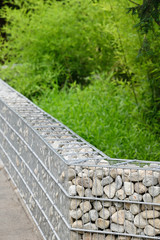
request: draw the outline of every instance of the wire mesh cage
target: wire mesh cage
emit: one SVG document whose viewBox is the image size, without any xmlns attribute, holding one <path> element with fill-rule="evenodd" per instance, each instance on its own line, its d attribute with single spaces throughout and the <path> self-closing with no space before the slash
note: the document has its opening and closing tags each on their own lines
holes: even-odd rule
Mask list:
<svg viewBox="0 0 160 240">
<path fill-rule="evenodd" d="M 61 240 L 126 240 L 149 239 L 160 239 L 160 162 L 154 162 L 134 160 L 113 159 L 103 153 L 87 142 L 57 120 L 46 113 L 32 103 L 1 80 L 0 83 L 0 157 L 4 162 L 6 170 L 20 191 L 34 220 L 45 239 L 50 240 L 56 239 Z"/>
</svg>

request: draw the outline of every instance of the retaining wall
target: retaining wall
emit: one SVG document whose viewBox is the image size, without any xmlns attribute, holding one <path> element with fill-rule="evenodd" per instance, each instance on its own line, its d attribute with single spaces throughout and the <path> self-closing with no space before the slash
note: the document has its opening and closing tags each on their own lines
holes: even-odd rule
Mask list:
<svg viewBox="0 0 160 240">
<path fill-rule="evenodd" d="M 112 240 L 160 239 L 160 162 L 153 162 L 133 160 L 113 159 L 109 157 L 81 138 L 68 128 L 36 106 L 23 96 L 8 86 L 1 79 L 0 84 L 0 157 L 3 161 L 7 171 L 17 186 L 24 200 L 44 239 L 51 240 L 105 240 L 114 239 Z"/>
</svg>

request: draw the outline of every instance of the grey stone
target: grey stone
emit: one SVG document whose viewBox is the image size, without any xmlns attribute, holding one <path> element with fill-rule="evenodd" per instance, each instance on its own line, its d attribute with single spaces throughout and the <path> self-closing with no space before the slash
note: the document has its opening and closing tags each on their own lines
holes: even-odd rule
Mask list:
<svg viewBox="0 0 160 240">
<path fill-rule="evenodd" d="M 150 225 L 158 229 L 160 229 L 160 218 L 155 218 L 157 219 L 149 219 L 148 221 Z"/>
<path fill-rule="evenodd" d="M 85 189 L 85 192 L 84 193 L 85 197 L 93 197 L 92 192 L 92 190 L 90 189 Z"/>
<path fill-rule="evenodd" d="M 112 203 L 109 201 L 103 201 L 102 203 L 103 207 L 110 207 Z M 107 198 L 107 196 L 105 194 L 101 197 L 106 198 Z"/>
<path fill-rule="evenodd" d="M 158 183 L 158 179 L 155 177 L 151 175 L 146 175 L 148 176 L 145 176 L 143 180 L 143 184 L 148 187 L 151 186 L 156 185 Z"/>
<path fill-rule="evenodd" d="M 83 213 L 82 220 L 83 224 L 85 224 L 89 222 L 90 222 L 90 218 L 89 213 L 85 213 L 84 215 Z"/>
<path fill-rule="evenodd" d="M 114 206 L 110 206 L 108 209 L 110 213 L 110 215 L 112 215 L 116 212 L 116 208 Z"/>
<path fill-rule="evenodd" d="M 102 186 L 105 186 L 113 182 L 113 178 L 109 176 L 108 176 L 104 178 L 103 178 L 101 182 Z"/>
<path fill-rule="evenodd" d="M 121 200 L 125 199 L 126 197 L 126 195 L 123 189 L 121 189 L 117 191 L 116 194 L 117 198 Z"/>
<path fill-rule="evenodd" d="M 103 229 L 107 229 L 109 226 L 109 221 L 107 220 L 101 219 L 103 218 L 99 218 L 96 220 L 96 224 L 97 228 Z"/>
<path fill-rule="evenodd" d="M 113 235 L 107 235 L 105 239 L 106 240 L 116 240 L 116 237 Z"/>
<path fill-rule="evenodd" d="M 93 209 L 89 211 L 89 213 L 91 221 L 95 222 L 98 217 L 98 214 L 96 210 L 94 209 Z"/>
<path fill-rule="evenodd" d="M 71 232 L 70 240 L 81 240 L 81 234 L 80 234 L 76 232 Z"/>
<path fill-rule="evenodd" d="M 145 171 L 143 170 L 139 170 L 135 172 L 131 172 L 131 174 L 129 176 L 129 180 L 132 182 L 139 182 L 143 180 L 145 175 Z"/>
<path fill-rule="evenodd" d="M 111 223 L 110 227 L 113 232 L 117 232 L 122 233 L 124 232 L 124 226 L 123 225 L 119 225 L 114 223 Z"/>
<path fill-rule="evenodd" d="M 102 205 L 100 201 L 94 201 L 93 204 L 94 209 L 98 211 L 100 211 L 102 209 Z"/>
<path fill-rule="evenodd" d="M 70 210 L 70 216 L 75 219 L 77 219 L 81 218 L 83 214 L 80 208 L 79 208 L 75 210 Z"/>
<path fill-rule="evenodd" d="M 80 203 L 80 207 L 83 213 L 85 213 L 91 210 L 92 206 L 89 201 L 85 201 Z"/>
<path fill-rule="evenodd" d="M 69 195 L 71 196 L 75 196 L 77 194 L 76 187 L 75 185 L 71 185 L 69 188 Z"/>
<path fill-rule="evenodd" d="M 112 215 L 112 218 L 111 216 L 112 222 L 113 222 L 117 224 L 123 225 L 125 220 L 125 210 L 120 210 L 116 212 Z"/>
<path fill-rule="evenodd" d="M 152 198 L 150 194 L 148 193 L 147 193 L 143 195 L 143 201 L 149 203 L 147 202 L 152 203 Z"/>
<path fill-rule="evenodd" d="M 97 230 L 97 228 L 95 224 L 91 223 L 87 223 L 84 225 L 84 229 L 95 230 Z"/>
<path fill-rule="evenodd" d="M 147 225 L 144 230 L 144 233 L 149 236 L 153 236 L 158 235 L 160 234 L 160 229 L 157 229 L 151 226 L 152 225 Z"/>
<path fill-rule="evenodd" d="M 115 180 L 116 188 L 118 191 L 122 186 L 122 178 L 118 175 Z"/>
<path fill-rule="evenodd" d="M 100 234 L 94 233 L 92 237 L 92 240 L 105 240 L 105 234 Z M 89 238 L 88 240 L 90 240 Z"/>
<path fill-rule="evenodd" d="M 76 190 L 77 188 L 77 192 L 80 197 L 83 197 L 84 195 L 84 187 L 83 187 L 79 185 L 77 185 Z"/>
<path fill-rule="evenodd" d="M 142 216 L 141 212 L 140 214 L 137 214 L 134 219 L 134 225 L 139 228 L 143 228 L 141 229 L 145 228 L 148 223 Z"/>
<path fill-rule="evenodd" d="M 74 179 L 76 176 L 76 171 L 74 169 L 70 168 L 68 170 L 68 179 L 69 181 Z"/>
<path fill-rule="evenodd" d="M 125 218 L 128 220 L 133 222 L 134 220 L 134 215 L 129 211 L 125 211 Z"/>
<path fill-rule="evenodd" d="M 159 195 L 160 193 L 160 187 L 156 186 L 152 186 L 150 187 L 149 188 L 149 192 L 152 197 L 155 197 Z"/>
<path fill-rule="evenodd" d="M 76 220 L 78 221 L 73 222 L 72 227 L 75 228 L 82 228 L 82 221 L 80 220 Z"/>
<path fill-rule="evenodd" d="M 140 182 L 136 182 L 138 183 L 135 183 L 135 190 L 138 194 L 142 194 L 146 192 L 147 190 L 146 186 L 143 186 L 145 185 Z"/>
<path fill-rule="evenodd" d="M 132 194 L 134 195 L 129 196 L 129 200 L 134 201 L 142 201 L 142 195 L 141 195 L 137 193 Z"/>
<path fill-rule="evenodd" d="M 134 184 L 131 182 L 124 182 L 124 190 L 126 195 L 128 196 L 133 194 L 134 192 Z"/>
<path fill-rule="evenodd" d="M 160 212 L 155 210 L 146 210 L 141 213 L 143 218 L 148 219 L 154 219 L 159 217 L 160 216 Z"/>
<path fill-rule="evenodd" d="M 103 188 L 101 184 L 101 181 L 97 178 L 93 180 L 92 194 L 95 196 L 102 196 L 103 194 Z"/>
<path fill-rule="evenodd" d="M 83 186 L 85 188 L 92 188 L 92 184 L 93 184 L 91 179 L 88 177 L 85 177 L 78 179 L 78 185 Z"/>
<path fill-rule="evenodd" d="M 109 198 L 113 198 L 115 195 L 116 191 L 116 187 L 115 182 L 111 183 L 110 185 L 106 185 L 104 188 L 104 192 L 107 196 Z"/>
<path fill-rule="evenodd" d="M 131 204 L 130 208 L 130 212 L 134 215 L 138 214 L 140 211 L 140 206 L 136 204 Z"/>
<path fill-rule="evenodd" d="M 99 213 L 99 216 L 103 219 L 107 220 L 109 218 L 110 214 L 110 213 L 107 208 L 103 208 Z"/>
<path fill-rule="evenodd" d="M 81 200 L 77 199 L 72 199 L 70 205 L 70 209 L 73 210 L 77 209 L 77 208 L 81 202 Z"/>
<path fill-rule="evenodd" d="M 153 199 L 153 203 L 158 204 L 160 204 L 160 194 Z M 155 206 L 154 209 L 156 210 L 160 210 L 160 206 Z"/>
<path fill-rule="evenodd" d="M 125 231 L 130 234 L 136 234 L 136 228 L 133 223 L 127 220 L 125 222 Z"/>
</svg>

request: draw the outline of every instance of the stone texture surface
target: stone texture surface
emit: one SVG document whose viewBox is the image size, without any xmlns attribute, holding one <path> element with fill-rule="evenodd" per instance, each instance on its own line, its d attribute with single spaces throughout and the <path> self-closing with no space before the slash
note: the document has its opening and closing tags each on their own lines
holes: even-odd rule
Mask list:
<svg viewBox="0 0 160 240">
<path fill-rule="evenodd" d="M 159 230 L 160 228 L 160 206 L 155 205 L 154 207 L 149 203 L 160 204 L 160 196 L 159 173 L 160 172 L 148 170 L 144 165 L 144 170 L 138 169 L 139 170 L 133 169 L 101 169 L 99 165 L 97 168 L 91 167 L 86 170 L 83 167 L 76 177 L 76 179 L 72 179 L 72 186 L 69 188 L 72 189 L 74 195 L 73 182 L 76 187 L 76 192 L 77 196 L 91 197 L 90 200 L 75 199 L 71 201 L 70 207 L 72 216 L 72 225 L 75 224 L 75 220 L 80 220 L 82 223 L 82 227 L 89 230 L 109 231 L 121 234 L 122 233 L 126 233 L 132 235 L 143 235 L 150 236 L 160 236 Z M 121 236 L 101 234 L 86 234 L 84 239 L 89 240 L 98 239 L 111 240 L 113 236 L 113 240 L 140 240 L 142 239 L 137 239 L 130 236 Z M 76 207 L 79 219 L 74 217 Z M 82 187 L 79 191 L 78 187 Z"/>
</svg>

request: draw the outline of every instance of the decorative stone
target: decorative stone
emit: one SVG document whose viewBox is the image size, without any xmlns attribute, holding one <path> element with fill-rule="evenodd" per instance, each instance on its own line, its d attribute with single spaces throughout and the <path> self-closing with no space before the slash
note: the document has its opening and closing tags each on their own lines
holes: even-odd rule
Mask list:
<svg viewBox="0 0 160 240">
<path fill-rule="evenodd" d="M 134 218 L 134 215 L 129 211 L 125 211 L 125 218 L 128 220 L 133 222 Z"/>
<path fill-rule="evenodd" d="M 72 225 L 73 228 L 82 228 L 82 221 L 80 220 L 76 220 L 78 221 L 75 221 Z"/>
<path fill-rule="evenodd" d="M 90 222 L 90 218 L 89 213 L 85 213 L 84 215 L 83 213 L 82 220 L 83 224 Z"/>
<path fill-rule="evenodd" d="M 158 180 L 159 186 L 160 184 L 160 172 L 159 175 Z"/>
<path fill-rule="evenodd" d="M 92 192 L 92 190 L 90 189 L 85 189 L 85 192 L 84 193 L 85 197 L 93 197 Z"/>
<path fill-rule="evenodd" d="M 109 210 L 110 214 L 111 215 L 112 215 L 116 212 L 116 208 L 114 206 L 110 206 L 108 210 Z"/>
<path fill-rule="evenodd" d="M 101 184 L 101 181 L 97 178 L 93 180 L 92 194 L 95 196 L 102 196 L 103 194 L 103 188 Z"/>
<path fill-rule="evenodd" d="M 78 185 L 83 186 L 85 188 L 92 188 L 92 180 L 88 177 L 85 177 L 78 179 Z"/>
<path fill-rule="evenodd" d="M 98 217 L 98 214 L 96 210 L 94 209 L 93 209 L 89 211 L 89 213 L 91 221 L 95 222 Z"/>
<path fill-rule="evenodd" d="M 103 201 L 102 203 L 103 207 L 110 207 L 112 203 L 109 201 Z M 106 198 L 107 198 L 107 196 L 105 194 L 101 197 Z"/>
<path fill-rule="evenodd" d="M 81 202 L 81 200 L 77 199 L 72 199 L 70 205 L 70 209 L 73 210 L 77 209 L 79 205 Z"/>
<path fill-rule="evenodd" d="M 101 182 L 102 186 L 105 186 L 113 182 L 113 178 L 109 176 L 108 176 L 104 178 L 103 178 Z"/>
<path fill-rule="evenodd" d="M 110 214 L 110 213 L 107 208 L 103 208 L 99 213 L 99 216 L 103 219 L 107 220 L 109 218 Z"/>
<path fill-rule="evenodd" d="M 107 235 L 105 239 L 106 240 L 116 240 L 116 237 L 113 235 Z"/>
<path fill-rule="evenodd" d="M 0 162 L 0 169 L 1 171 L 4 167 L 4 165 L 1 159 Z"/>
<path fill-rule="evenodd" d="M 68 170 L 68 181 L 69 181 L 73 180 L 76 176 L 76 171 L 74 169 L 70 168 Z"/>
<path fill-rule="evenodd" d="M 111 221 L 117 224 L 121 224 L 120 225 L 122 224 L 123 226 L 125 219 L 125 210 L 119 210 L 119 211 L 114 213 L 111 218 L 113 220 Z"/>
<path fill-rule="evenodd" d="M 109 224 L 109 221 L 107 220 L 101 219 L 103 218 L 98 218 L 96 221 L 96 226 L 101 229 L 105 229 L 108 228 Z"/>
<path fill-rule="evenodd" d="M 94 201 L 93 204 L 94 209 L 98 211 L 100 211 L 102 209 L 102 205 L 100 201 Z"/>
<path fill-rule="evenodd" d="M 144 233 L 149 236 L 153 236 L 158 235 L 160 234 L 160 229 L 157 229 L 151 226 L 152 225 L 147 225 L 144 230 Z"/>
<path fill-rule="evenodd" d="M 139 170 L 135 172 L 131 172 L 131 174 L 129 176 L 129 180 L 132 182 L 139 182 L 143 180 L 145 175 L 145 171 L 143 170 Z"/>
<path fill-rule="evenodd" d="M 152 203 L 152 198 L 150 194 L 148 193 L 147 193 L 143 195 L 143 201 L 149 203 L 147 202 Z"/>
<path fill-rule="evenodd" d="M 81 218 L 83 214 L 80 208 L 79 208 L 75 210 L 70 210 L 70 216 L 75 219 L 77 219 Z"/>
<path fill-rule="evenodd" d="M 117 198 L 121 200 L 125 199 L 126 197 L 126 195 L 123 189 L 121 189 L 117 191 L 116 194 Z"/>
<path fill-rule="evenodd" d="M 130 194 L 131 196 L 134 192 L 134 184 L 131 182 L 124 182 L 124 188 L 125 194 L 129 196 Z"/>
<path fill-rule="evenodd" d="M 160 194 L 153 199 L 153 203 L 158 204 L 160 204 Z M 154 209 L 156 210 L 160 210 L 160 206 L 155 206 Z"/>
<path fill-rule="evenodd" d="M 142 201 L 142 195 L 138 194 L 139 193 L 134 193 L 133 195 L 129 196 L 129 200 L 132 201 Z"/>
<path fill-rule="evenodd" d="M 146 219 L 154 219 L 159 217 L 160 216 L 160 212 L 159 212 L 155 210 L 147 210 L 142 212 L 142 217 Z"/>
<path fill-rule="evenodd" d="M 115 180 L 116 188 L 118 191 L 122 186 L 122 178 L 118 175 Z"/>
<path fill-rule="evenodd" d="M 158 229 L 160 229 L 160 219 L 158 218 L 154 218 L 156 219 L 151 220 L 153 219 L 149 219 L 148 221 L 150 225 Z"/>
<path fill-rule="evenodd" d="M 72 231 L 71 234 L 70 239 L 73 240 L 81 240 L 81 235 L 79 233 L 75 232 Z"/>
<path fill-rule="evenodd" d="M 125 222 L 125 231 L 130 234 L 136 234 L 136 228 L 133 223 L 127 220 Z"/>
<path fill-rule="evenodd" d="M 156 185 L 158 183 L 158 179 L 155 177 L 151 175 L 149 175 L 145 176 L 145 178 L 143 180 L 143 184 L 148 187 L 151 186 Z"/>
<path fill-rule="evenodd" d="M 92 240 L 105 240 L 105 234 L 100 234 L 94 233 L 92 237 Z M 89 240 L 90 240 L 90 239 L 89 238 Z"/>
<path fill-rule="evenodd" d="M 146 219 L 143 218 L 141 213 L 139 214 L 137 214 L 134 219 L 134 225 L 139 228 L 143 228 L 142 229 L 146 227 L 147 223 Z"/>
<path fill-rule="evenodd" d="M 117 232 L 122 233 L 124 232 L 124 226 L 123 225 L 119 225 L 114 223 L 111 223 L 110 227 L 113 232 Z"/>
<path fill-rule="evenodd" d="M 138 214 L 140 211 L 140 206 L 136 204 L 131 204 L 130 208 L 130 212 L 134 215 Z"/>
<path fill-rule="evenodd" d="M 115 196 L 116 188 L 115 182 L 111 183 L 113 184 L 107 185 L 104 187 L 104 191 L 107 197 L 109 198 L 113 198 Z"/>
<path fill-rule="evenodd" d="M 138 182 L 136 183 L 135 184 L 135 191 L 140 194 L 142 194 L 146 192 L 147 190 L 146 186 L 145 186 L 140 182 L 141 183 Z"/>
<path fill-rule="evenodd" d="M 76 187 L 78 195 L 81 197 L 85 196 L 84 195 L 84 187 L 83 187 L 79 185 L 77 185 L 77 189 Z"/>
<path fill-rule="evenodd" d="M 69 190 L 69 195 L 71 196 L 75 196 L 77 194 L 76 187 L 75 185 L 72 185 L 70 186 L 68 192 Z"/>
<path fill-rule="evenodd" d="M 80 207 L 83 213 L 85 213 L 89 211 L 92 207 L 92 206 L 89 201 L 85 201 L 80 203 Z"/>
<path fill-rule="evenodd" d="M 152 197 L 155 197 L 159 195 L 160 193 L 160 187 L 156 186 L 152 186 L 150 187 L 149 188 L 149 192 Z"/>
<path fill-rule="evenodd" d="M 97 230 L 97 228 L 95 224 L 91 223 L 88 223 L 84 225 L 84 229 L 95 230 Z"/>
</svg>

